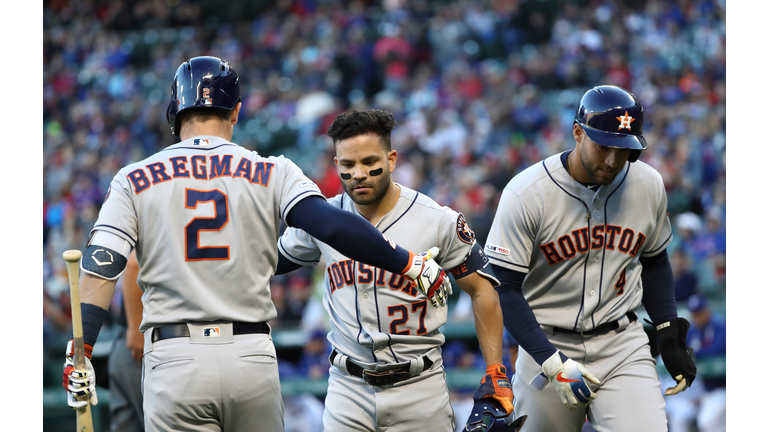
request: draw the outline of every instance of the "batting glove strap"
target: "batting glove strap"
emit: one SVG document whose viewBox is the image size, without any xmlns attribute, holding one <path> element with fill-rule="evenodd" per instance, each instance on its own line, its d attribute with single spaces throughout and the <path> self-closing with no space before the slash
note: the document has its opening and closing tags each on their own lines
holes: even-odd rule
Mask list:
<svg viewBox="0 0 768 432">
<path fill-rule="evenodd" d="M 690 325 L 686 319 L 682 318 L 675 319 L 656 326 L 659 352 L 667 370 L 676 381 L 681 381 L 677 377 L 682 376 L 686 381 L 686 388 L 689 387 L 696 377 L 697 371 L 695 363 L 695 355 L 693 349 L 685 343 Z"/>
<path fill-rule="evenodd" d="M 68 343 L 66 351 L 66 355 L 69 357 L 73 357 L 74 355 L 74 342 L 72 338 Z M 92 355 L 93 349 L 92 345 L 85 343 L 84 342 L 84 347 L 85 355 L 88 359 L 92 359 Z"/>
<path fill-rule="evenodd" d="M 427 297 L 435 307 L 445 306 L 447 298 L 452 292 L 450 281 L 443 270 L 434 260 L 437 256 L 440 248 L 434 247 L 418 255 L 411 254 L 410 264 L 403 274 L 414 281 L 419 291 Z"/>
<path fill-rule="evenodd" d="M 595 384 L 599 385 L 600 381 L 580 364 L 570 359 L 558 351 L 543 363 L 542 367 L 543 373 L 548 377 L 549 382 L 553 384 L 564 405 L 570 410 L 575 410 L 576 408 L 586 406 L 588 402 L 596 398 L 597 394 L 590 389 L 585 379 Z"/>
</svg>

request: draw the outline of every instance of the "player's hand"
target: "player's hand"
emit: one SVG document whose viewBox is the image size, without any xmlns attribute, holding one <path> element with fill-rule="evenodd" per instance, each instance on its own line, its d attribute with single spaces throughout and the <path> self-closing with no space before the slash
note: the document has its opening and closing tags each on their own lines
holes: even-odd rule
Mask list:
<svg viewBox="0 0 768 432">
<path fill-rule="evenodd" d="M 476 403 L 485 398 L 491 398 L 497 401 L 506 412 L 507 416 L 513 412 L 513 391 L 509 379 L 506 374 L 506 368 L 502 365 L 491 365 L 486 367 L 486 375 L 482 378 L 480 386 L 472 398 Z"/>
<path fill-rule="evenodd" d="M 416 282 L 417 287 L 431 302 L 436 307 L 445 306 L 448 295 L 452 294 L 452 288 L 448 277 L 443 270 L 434 259 L 439 253 L 439 248 L 434 247 L 417 255 L 411 253 L 411 262 L 404 275 Z"/>
<path fill-rule="evenodd" d="M 86 345 L 86 369 L 82 370 L 75 369 L 73 358 L 73 341 L 70 340 L 67 347 L 66 356 L 63 373 L 63 385 L 67 391 L 67 401 L 69 406 L 74 409 L 84 409 L 89 400 L 91 405 L 96 405 L 98 402 L 95 386 L 95 373 L 90 359 L 91 357 L 92 347 Z"/>
<path fill-rule="evenodd" d="M 600 381 L 580 364 L 563 355 L 559 350 L 545 361 L 542 367 L 543 373 L 555 387 L 564 405 L 570 410 L 574 410 L 580 407 L 586 406 L 588 402 L 596 398 L 597 394 L 590 389 L 585 379 L 594 384 L 599 385 Z"/>
<path fill-rule="evenodd" d="M 670 387 L 665 390 L 665 396 L 675 395 L 685 390 L 691 385 L 695 378 L 697 373 L 697 369 L 694 362 L 695 358 L 694 352 L 692 348 L 686 344 L 687 335 L 690 325 L 688 321 L 683 318 L 678 318 L 661 324 L 656 327 L 659 352 L 666 368 L 672 377 L 678 384 L 674 387 Z"/>
<path fill-rule="evenodd" d="M 126 330 L 126 338 L 125 342 L 128 349 L 130 350 L 132 358 L 136 361 L 141 361 L 143 357 L 144 339 L 144 335 L 137 329 L 130 329 L 130 328 Z"/>
</svg>

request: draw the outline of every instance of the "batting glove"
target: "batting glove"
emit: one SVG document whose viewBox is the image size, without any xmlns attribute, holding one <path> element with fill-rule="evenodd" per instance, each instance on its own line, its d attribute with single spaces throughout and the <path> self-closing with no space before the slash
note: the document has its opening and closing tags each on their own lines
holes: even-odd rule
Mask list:
<svg viewBox="0 0 768 432">
<path fill-rule="evenodd" d="M 418 255 L 412 254 L 409 266 L 403 274 L 416 282 L 417 287 L 421 293 L 425 295 L 431 302 L 434 307 L 445 306 L 448 295 L 452 294 L 452 288 L 449 279 L 443 270 L 434 260 L 437 256 L 440 248 L 434 247 Z"/>
<path fill-rule="evenodd" d="M 592 400 L 596 398 L 597 394 L 591 390 L 585 381 L 585 379 L 594 384 L 599 385 L 600 381 L 580 364 L 570 359 L 558 351 L 545 361 L 542 367 L 543 372 L 530 383 L 540 390 L 544 388 L 548 382 L 553 384 L 563 403 L 568 409 L 573 411 L 579 407 L 584 407 Z"/>
<path fill-rule="evenodd" d="M 512 413 L 513 409 L 513 391 L 509 379 L 506 374 L 506 368 L 502 365 L 491 365 L 486 367 L 486 375 L 482 378 L 480 387 L 473 396 L 475 403 L 479 402 L 485 398 L 492 398 L 499 402 L 503 409 L 506 410 L 507 415 Z"/>
<path fill-rule="evenodd" d="M 686 344 L 687 333 L 690 325 L 688 321 L 683 318 L 678 318 L 661 324 L 656 327 L 659 352 L 666 368 L 672 377 L 678 384 L 674 387 L 670 387 L 665 390 L 665 396 L 675 395 L 685 390 L 691 385 L 697 374 L 697 369 L 694 362 L 695 358 L 694 352 L 692 348 Z"/>
<path fill-rule="evenodd" d="M 86 356 L 85 360 L 86 364 L 86 370 L 81 370 L 75 369 L 73 358 L 73 340 L 70 340 L 67 346 L 67 351 L 63 374 L 63 385 L 67 392 L 68 405 L 74 409 L 83 409 L 87 405 L 89 400 L 91 405 L 96 405 L 98 402 L 95 386 L 95 372 L 91 363 L 92 347 L 86 344 L 85 349 Z"/>
</svg>

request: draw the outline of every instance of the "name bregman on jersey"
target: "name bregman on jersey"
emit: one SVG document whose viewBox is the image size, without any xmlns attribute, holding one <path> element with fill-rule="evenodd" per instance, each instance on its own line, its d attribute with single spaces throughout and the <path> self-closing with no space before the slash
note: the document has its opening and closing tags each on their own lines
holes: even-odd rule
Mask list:
<svg viewBox="0 0 768 432">
<path fill-rule="evenodd" d="M 152 185 L 179 178 L 192 178 L 200 180 L 207 180 L 225 176 L 235 178 L 241 178 L 252 183 L 267 187 L 268 185 L 274 163 L 268 162 L 259 162 L 253 163 L 248 157 L 241 157 L 233 173 L 233 155 L 213 155 L 209 157 L 205 155 L 195 155 L 190 157 L 184 156 L 170 157 L 168 160 L 171 166 L 169 171 L 163 162 L 156 162 L 134 170 L 127 174 L 136 194 L 141 193 Z"/>
<path fill-rule="evenodd" d="M 583 254 L 590 250 L 601 250 L 604 246 L 606 250 L 617 250 L 635 257 L 646 239 L 645 234 L 638 232 L 637 235 L 633 229 L 614 225 L 597 225 L 592 228 L 591 237 L 588 227 L 581 228 L 562 236 L 557 240 L 539 246 L 550 266 L 574 258 L 578 254 Z"/>
</svg>

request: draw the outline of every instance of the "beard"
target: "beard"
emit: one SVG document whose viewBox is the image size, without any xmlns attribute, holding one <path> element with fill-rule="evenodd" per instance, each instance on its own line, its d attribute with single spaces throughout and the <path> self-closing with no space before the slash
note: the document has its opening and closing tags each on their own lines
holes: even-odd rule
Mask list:
<svg viewBox="0 0 768 432">
<path fill-rule="evenodd" d="M 361 205 L 366 205 L 374 203 L 380 200 L 387 192 L 392 183 L 391 178 L 391 173 L 387 167 L 381 175 L 374 177 L 369 177 L 364 181 L 348 180 L 350 181 L 340 180 L 345 191 L 356 204 Z M 369 187 L 370 189 L 362 191 L 356 190 L 356 187 Z"/>
<path fill-rule="evenodd" d="M 610 185 L 621 170 L 621 169 L 616 170 L 613 174 L 608 174 L 598 169 L 598 166 L 590 161 L 588 157 L 585 144 L 581 149 L 579 156 L 583 167 L 589 178 L 591 184 L 606 185 Z"/>
</svg>

